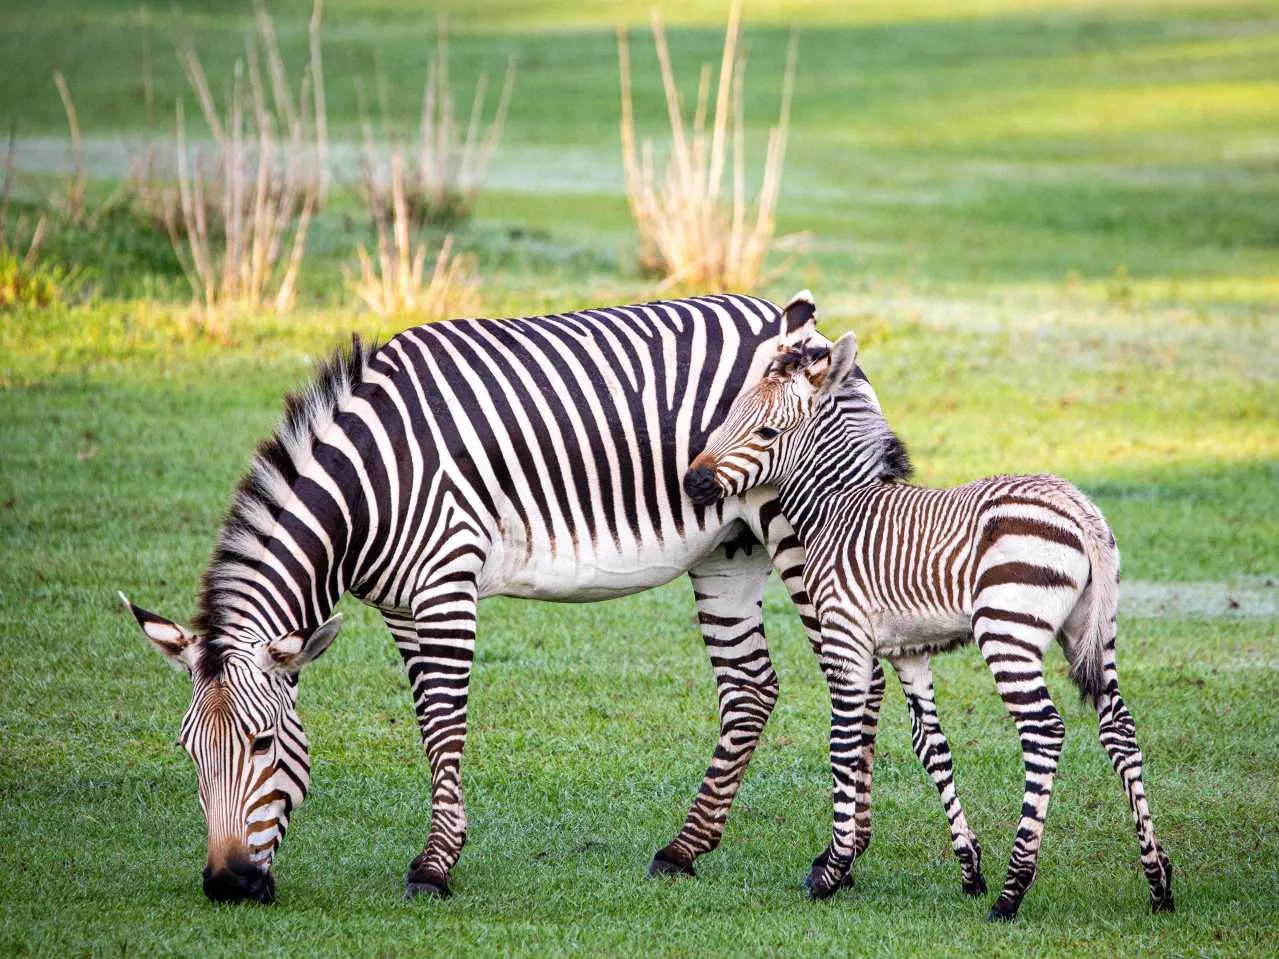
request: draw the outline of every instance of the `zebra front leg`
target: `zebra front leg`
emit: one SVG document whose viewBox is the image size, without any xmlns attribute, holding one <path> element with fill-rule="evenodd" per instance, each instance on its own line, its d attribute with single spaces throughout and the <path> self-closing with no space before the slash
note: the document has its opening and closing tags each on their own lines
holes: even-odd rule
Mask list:
<svg viewBox="0 0 1279 959">
<path fill-rule="evenodd" d="M 448 883 L 450 870 L 458 859 L 467 835 L 467 821 L 459 768 L 466 737 L 469 682 L 473 660 L 476 619 L 478 555 L 463 552 L 461 560 L 455 553 L 447 569 L 439 570 L 414 596 L 412 621 L 397 621 L 391 626 L 407 668 L 420 729 L 431 772 L 431 823 L 428 839 L 422 852 L 412 862 L 406 878 L 406 896 L 423 894 L 446 897 L 452 894 Z"/>
<path fill-rule="evenodd" d="M 872 772 L 879 714 L 886 688 L 885 676 L 879 660 L 873 659 L 870 683 L 868 690 L 862 727 L 861 761 L 855 773 L 858 778 L 856 794 L 857 798 L 856 819 L 857 827 L 854 854 L 854 861 L 866 852 L 871 840 L 871 806 Z M 852 871 L 844 879 L 844 885 L 852 885 Z"/>
<path fill-rule="evenodd" d="M 973 626 L 977 644 L 994 675 L 998 692 L 1017 728 L 1023 756 L 1025 783 L 1020 819 L 1003 888 L 987 917 L 993 921 L 1009 921 L 1015 917 L 1021 902 L 1035 876 L 1041 839 L 1065 732 L 1064 724 L 1043 679 L 1043 654 L 1056 632 L 1056 626 L 1026 611 L 1002 610 L 979 593 L 974 602 L 978 610 Z"/>
<path fill-rule="evenodd" d="M 821 626 L 804 578 L 806 553 L 795 531 L 783 514 L 772 491 L 752 490 L 749 496 L 748 521 L 756 535 L 768 545 L 774 568 L 786 589 L 805 629 L 811 647 L 820 659 L 822 647 Z M 858 827 L 854 859 L 865 852 L 871 840 L 871 777 L 879 713 L 885 689 L 884 675 L 879 660 L 874 660 L 863 731 L 863 764 L 861 769 L 856 816 Z M 851 869 L 842 882 L 847 886 L 852 884 Z"/>
<path fill-rule="evenodd" d="M 985 895 L 988 889 L 981 870 L 981 849 L 976 835 L 969 826 L 956 791 L 951 753 L 937 714 L 929 655 L 895 656 L 891 661 L 903 689 L 911 716 L 913 749 L 938 790 L 950 827 L 952 846 L 961 866 L 963 893 L 972 896 Z"/>
<path fill-rule="evenodd" d="M 833 784 L 833 810 L 832 839 L 827 849 L 814 860 L 804 884 L 811 898 L 822 899 L 834 894 L 846 881 L 857 851 L 858 829 L 859 788 L 865 779 L 864 723 L 870 694 L 874 660 L 869 652 L 870 644 L 842 643 L 832 650 L 832 630 L 824 629 L 827 645 L 822 657 L 822 668 L 826 676 L 831 698 L 830 759 Z"/>
<path fill-rule="evenodd" d="M 650 866 L 649 875 L 675 874 L 694 875 L 693 859 L 719 846 L 729 809 L 778 695 L 778 682 L 766 645 L 761 613 L 763 588 L 770 571 L 769 557 L 761 547 L 748 550 L 734 549 L 732 558 L 721 548 L 712 558 L 690 571 L 700 626 L 713 666 L 719 704 L 719 737 L 709 768 L 678 837 L 656 853 Z"/>
</svg>

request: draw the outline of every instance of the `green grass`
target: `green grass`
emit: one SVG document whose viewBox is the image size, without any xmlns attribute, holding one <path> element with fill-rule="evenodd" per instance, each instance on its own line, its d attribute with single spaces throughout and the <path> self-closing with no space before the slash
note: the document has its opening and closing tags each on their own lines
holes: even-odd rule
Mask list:
<svg viewBox="0 0 1279 959">
<path fill-rule="evenodd" d="M 781 216 L 782 229 L 813 234 L 806 269 L 823 288 L 886 278 L 964 289 L 997 283 L 1056 286 L 1070 279 L 1103 289 L 1121 272 L 1137 297 L 1193 303 L 1230 302 L 1261 310 L 1279 299 L 1273 253 L 1279 241 L 1279 177 L 1273 134 L 1279 119 L 1279 18 L 1266 0 L 1097 4 L 1066 0 L 867 3 L 748 2 L 746 110 L 754 143 L 775 119 L 789 26 L 799 29 L 801 55 Z M 550 225 L 556 234 L 585 225 L 611 234 L 606 251 L 630 263 L 617 143 L 616 20 L 633 23 L 637 115 L 641 133 L 665 129 L 659 75 L 644 24 L 649 3 L 636 0 L 620 7 L 486 0 L 454 10 L 452 47 L 462 103 L 480 70 L 495 76 L 511 53 L 520 58 L 516 92 L 481 218 Z M 174 98 L 192 99 L 173 49 L 174 19 L 160 4 L 143 20 L 135 0 L 19 0 L 0 7 L 0 103 L 21 137 L 65 135 L 65 121 L 50 73 L 64 71 L 85 128 L 123 174 L 130 156 L 109 145 L 122 131 L 138 137 L 147 127 L 140 58 L 149 36 L 162 145 L 169 143 Z M 331 131 L 336 139 L 359 140 L 356 79 L 386 76 L 391 117 L 414 124 L 435 20 L 404 0 L 326 3 L 325 58 Z M 211 77 L 226 77 L 243 48 L 249 2 L 206 2 L 181 5 Z M 665 10 L 686 98 L 694 96 L 698 64 L 718 61 L 722 3 L 706 1 Z M 305 293 L 321 299 L 341 286 L 337 263 L 350 260 L 357 236 L 331 224 L 313 243 L 333 255 L 308 262 Z M 303 59 L 310 2 L 272 3 L 282 44 L 295 72 Z M 53 162 L 45 152 L 29 172 Z"/>
<path fill-rule="evenodd" d="M 1015 928 L 986 926 L 983 906 L 963 900 L 937 800 L 911 754 L 901 693 L 889 692 L 875 781 L 876 837 L 854 890 L 825 905 L 804 902 L 796 884 L 828 828 L 824 687 L 786 599 L 774 592 L 766 608 L 784 691 L 719 850 L 694 882 L 650 883 L 642 877 L 649 855 L 676 830 L 714 741 L 714 695 L 684 584 L 614 603 L 576 608 L 494 599 L 482 608 L 472 730 L 465 766 L 473 827 L 449 903 L 400 902 L 401 874 L 423 838 L 427 781 L 399 662 L 376 617 L 355 606 L 344 638 L 304 679 L 302 711 L 314 743 L 314 791 L 293 825 L 278 864 L 281 900 L 273 909 L 209 907 L 198 889 L 204 834 L 188 762 L 172 744 L 188 685 L 147 648 L 115 604 L 114 589 L 175 616 L 188 615 L 219 512 L 253 445 L 277 415 L 279 389 L 304 377 L 305 326 L 266 355 L 170 340 L 110 365 L 52 371 L 31 348 L 30 382 L 6 393 L 0 516 L 6 558 L 0 578 L 5 746 L 0 752 L 0 948 L 18 952 L 309 952 L 340 941 L 363 955 L 411 954 L 423 934 L 466 952 L 614 951 L 639 941 L 656 953 L 878 949 L 931 955 L 940 941 L 959 951 L 1070 953 L 1093 942 L 1124 954 L 1265 954 L 1274 938 L 1278 742 L 1272 708 L 1279 689 L 1273 614 L 1206 610 L 1192 619 L 1125 617 L 1119 650 L 1124 687 L 1139 724 L 1159 832 L 1177 866 L 1178 915 L 1149 917 L 1123 798 L 1055 653 L 1050 678 L 1071 729 L 1037 883 Z M 929 481 L 946 482 L 1001 469 L 1058 469 L 1095 494 L 1118 532 L 1131 581 L 1260 583 L 1276 572 L 1274 383 L 1238 378 L 1256 363 L 1261 342 L 1207 324 L 1200 351 L 1176 348 L 1186 331 L 1146 331 L 1146 352 L 1167 353 L 1162 368 L 1112 344 L 1108 360 L 1090 355 L 1075 326 L 977 332 L 921 322 L 878 326 L 866 321 L 865 362 Z M 971 649 L 938 661 L 939 696 L 966 806 L 987 848 L 987 876 L 997 882 L 1012 834 L 1020 788 L 1015 739 L 981 661 Z M 101 313 L 79 312 L 79 334 L 101 333 L 110 323 Z M 1107 316 L 1134 338 L 1143 323 Z M 312 347 L 333 335 L 317 322 Z"/>
<path fill-rule="evenodd" d="M 780 298 L 811 285 L 827 332 L 858 331 L 865 365 L 927 483 L 944 485 L 999 471 L 1058 471 L 1095 496 L 1120 538 L 1127 589 L 1119 652 L 1122 686 L 1138 725 L 1157 828 L 1176 868 L 1177 915 L 1151 917 L 1122 794 L 1055 652 L 1048 668 L 1069 732 L 1036 884 L 1012 928 L 985 924 L 986 904 L 963 899 L 938 800 L 911 753 L 901 693 L 889 688 L 875 773 L 875 840 L 850 893 L 812 905 L 797 886 L 829 830 L 825 687 L 786 599 L 772 591 L 766 611 L 783 693 L 718 849 L 691 882 L 646 882 L 644 867 L 680 825 L 715 738 L 714 693 L 686 584 L 589 607 L 492 600 L 483 605 L 465 774 L 472 829 L 448 903 L 401 901 L 402 873 L 426 836 L 427 775 L 398 658 L 375 615 L 347 601 L 344 636 L 303 680 L 301 711 L 313 744 L 313 793 L 296 816 L 277 865 L 280 901 L 273 909 L 210 906 L 198 889 L 204 834 L 190 764 L 173 744 L 189 686 L 148 648 L 113 599 L 116 589 L 165 614 L 185 618 L 231 487 L 313 357 L 356 330 L 385 337 L 398 325 L 355 312 L 339 270 L 365 231 L 352 198 L 340 193 L 313 231 L 298 315 L 238 320 L 227 345 L 208 340 L 184 313 L 184 287 L 162 242 L 115 214 L 98 229 L 56 231 L 46 255 L 85 278 L 70 307 L 0 316 L 0 954 L 94 954 L 700 954 L 1269 955 L 1279 940 L 1279 658 L 1279 314 L 1279 178 L 1273 134 L 1279 115 L 1279 20 L 1265 3 L 1092 4 L 1065 0 L 866 3 L 748 2 L 748 110 L 761 126 L 773 116 L 788 24 L 800 25 L 802 57 L 781 226 L 812 233 L 810 253 L 762 292 Z M 507 138 L 475 221 L 459 238 L 480 262 L 489 313 L 535 312 L 640 298 L 616 153 L 614 14 L 589 5 L 485 0 L 455 14 L 455 62 L 499 68 L 511 50 L 522 63 Z M 141 131 L 138 6 L 130 0 L 55 0 L 0 8 L 0 121 L 26 137 L 61 135 L 62 117 L 49 72 L 64 70 L 91 138 Z M 970 649 L 938 660 L 938 697 L 966 810 L 983 841 L 991 886 L 1001 881 L 1021 795 L 1016 740 L 981 659 Z M 356 121 L 353 76 L 372 74 L 374 51 L 404 113 L 415 102 L 433 20 L 405 0 L 329 0 L 325 54 L 334 130 L 349 136 Z M 210 66 L 238 53 L 248 3 L 183 4 Z M 699 2 L 666 11 L 680 64 L 715 59 L 720 3 Z M 184 84 L 167 46 L 168 11 L 150 13 L 159 102 L 169 104 Z M 657 76 L 645 40 L 632 39 L 645 123 L 660 129 Z M 273 4 L 286 50 L 300 51 L 309 3 Z M 26 169 L 20 199 L 56 192 L 56 178 Z M 642 24 L 648 3 L 626 3 L 621 16 Z"/>
</svg>

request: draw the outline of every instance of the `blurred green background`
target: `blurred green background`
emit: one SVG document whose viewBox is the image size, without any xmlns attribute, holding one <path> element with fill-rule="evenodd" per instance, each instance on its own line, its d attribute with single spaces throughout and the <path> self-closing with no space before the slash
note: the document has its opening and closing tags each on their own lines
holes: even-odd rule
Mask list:
<svg viewBox="0 0 1279 959">
<path fill-rule="evenodd" d="M 986 904 L 964 901 L 936 797 L 911 753 L 901 692 L 889 689 L 875 774 L 876 836 L 852 890 L 823 905 L 805 902 L 797 886 L 829 827 L 825 689 L 786 599 L 772 592 L 766 612 L 784 690 L 719 849 L 691 883 L 646 883 L 643 868 L 680 823 L 714 742 L 715 696 L 684 583 L 611 604 L 572 608 L 494 599 L 483 607 L 466 777 L 473 829 L 448 903 L 400 902 L 400 875 L 426 834 L 427 777 L 398 660 L 376 617 L 352 606 L 345 636 L 303 682 L 302 709 L 315 754 L 314 794 L 296 817 L 278 864 L 281 902 L 272 909 L 210 907 L 198 890 L 204 834 L 188 760 L 170 746 L 189 692 L 184 678 L 166 671 L 117 608 L 114 590 L 176 618 L 186 617 L 232 485 L 314 356 L 356 331 L 384 337 L 404 325 L 360 310 L 341 273 L 369 232 L 359 200 L 342 184 L 314 226 L 293 314 L 238 317 L 225 338 L 209 337 L 189 315 L 189 290 L 162 232 L 116 215 L 50 236 L 44 256 L 75 279 L 60 306 L 0 312 L 0 951 L 16 954 L 665 954 L 1269 955 L 1279 940 L 1279 722 L 1279 360 L 1279 11 L 1272 2 L 746 2 L 748 143 L 758 155 L 778 107 L 787 38 L 797 30 L 800 57 L 778 232 L 808 234 L 806 250 L 758 291 L 779 300 L 811 286 L 825 332 L 858 331 L 864 365 L 927 483 L 949 484 L 1000 471 L 1058 471 L 1093 495 L 1116 530 L 1125 562 L 1119 668 L 1143 745 L 1157 829 L 1176 867 L 1177 915 L 1150 917 L 1122 794 L 1054 653 L 1050 680 L 1070 730 L 1037 882 L 1013 928 L 986 926 Z M 640 134 L 668 135 L 645 3 L 476 2 L 449 7 L 454 76 L 464 103 L 477 74 L 519 63 L 509 118 L 474 219 L 456 234 L 479 268 L 486 315 L 524 314 L 649 298 L 654 282 L 638 274 L 618 149 L 617 23 L 630 24 Z M 0 130 L 16 130 L 14 213 L 56 209 L 73 161 L 52 71 L 63 71 L 80 115 L 93 198 L 109 197 L 147 141 L 170 149 L 174 98 L 191 98 L 172 41 L 190 34 L 211 76 L 227 76 L 252 21 L 247 1 L 184 3 L 179 14 L 111 0 L 0 5 Z M 415 124 L 437 11 L 417 3 L 330 0 L 324 8 L 323 57 L 339 181 L 355 178 L 356 83 L 384 78 L 390 116 Z M 938 697 L 967 811 L 983 841 L 991 886 L 1001 880 L 1021 794 L 1015 735 L 972 649 L 938 660 Z M 699 64 L 718 61 L 726 3 L 661 3 L 684 96 L 693 98 Z M 287 63 L 302 62 L 310 4 L 269 4 Z M 141 65 L 145 50 L 155 78 L 155 121 L 149 125 Z"/>
</svg>

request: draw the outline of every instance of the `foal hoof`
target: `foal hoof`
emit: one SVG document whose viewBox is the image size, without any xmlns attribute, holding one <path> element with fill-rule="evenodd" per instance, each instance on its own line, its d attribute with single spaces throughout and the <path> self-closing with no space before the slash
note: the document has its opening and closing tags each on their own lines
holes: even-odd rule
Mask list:
<svg viewBox="0 0 1279 959">
<path fill-rule="evenodd" d="M 844 876 L 834 887 L 827 887 L 820 879 L 820 870 L 815 867 L 803 880 L 802 886 L 811 900 L 823 900 L 831 897 L 839 890 L 852 888 L 854 884 L 853 875 L 851 871 Z"/>
<path fill-rule="evenodd" d="M 973 881 L 965 881 L 963 884 L 963 894 L 972 897 L 978 897 L 986 895 L 988 891 L 987 884 L 983 876 L 979 873 Z"/>
<path fill-rule="evenodd" d="M 446 899 L 451 897 L 452 893 L 445 879 L 437 878 L 415 878 L 411 876 L 406 879 L 405 898 L 411 900 L 420 896 L 431 898 Z"/>
<path fill-rule="evenodd" d="M 687 860 L 667 847 L 658 851 L 651 862 L 648 872 L 650 878 L 666 876 L 696 876 L 691 860 Z"/>
<path fill-rule="evenodd" d="M 1012 922 L 1016 917 L 1018 909 L 1018 905 L 1009 903 L 1000 898 L 988 912 L 987 921 L 992 922 Z"/>
<path fill-rule="evenodd" d="M 1166 856 L 1161 854 L 1160 859 L 1161 872 L 1162 876 L 1161 889 L 1157 892 L 1152 890 L 1151 906 L 1154 913 L 1166 912 L 1171 913 L 1175 911 L 1173 896 L 1171 888 L 1172 874 L 1172 865 Z"/>
</svg>

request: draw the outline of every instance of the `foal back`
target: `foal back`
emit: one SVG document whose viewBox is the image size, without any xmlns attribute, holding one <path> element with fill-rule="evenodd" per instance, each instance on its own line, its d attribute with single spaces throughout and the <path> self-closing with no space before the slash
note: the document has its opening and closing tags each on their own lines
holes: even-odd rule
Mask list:
<svg viewBox="0 0 1279 959">
<path fill-rule="evenodd" d="M 1088 620 L 1083 607 L 1092 579 L 1094 559 L 1089 551 L 1090 535 L 1098 533 L 1113 551 L 1113 540 L 1095 508 L 1072 485 L 1054 476 L 996 476 L 949 489 L 928 489 L 895 482 L 879 483 L 850 492 L 838 506 L 847 522 L 828 524 L 829 535 L 811 546 L 813 556 L 822 555 L 837 574 L 827 580 L 834 602 L 855 607 L 873 631 L 875 648 L 885 652 L 937 652 L 972 639 L 979 622 L 997 615 L 1035 612 L 1036 627 L 1048 633 L 1049 642 L 1067 623 L 1082 628 Z M 1078 623 L 1069 617 L 1079 609 Z"/>
</svg>

